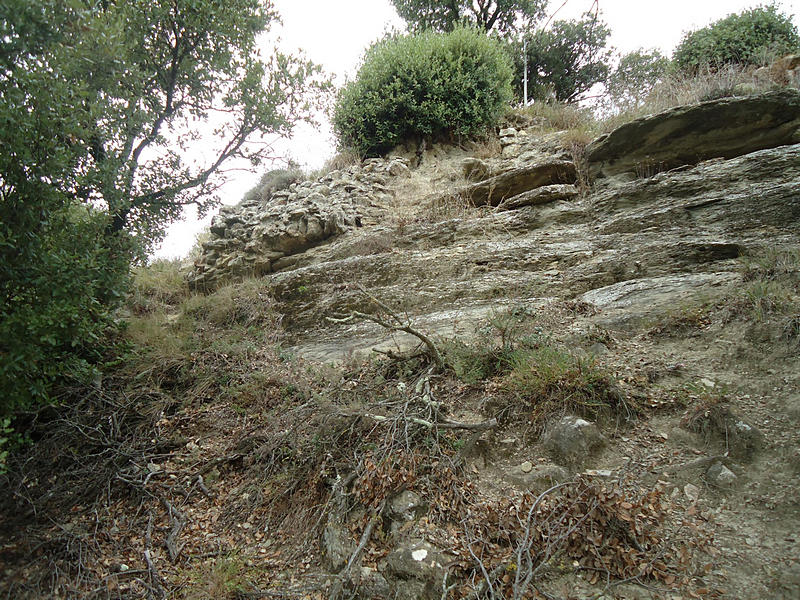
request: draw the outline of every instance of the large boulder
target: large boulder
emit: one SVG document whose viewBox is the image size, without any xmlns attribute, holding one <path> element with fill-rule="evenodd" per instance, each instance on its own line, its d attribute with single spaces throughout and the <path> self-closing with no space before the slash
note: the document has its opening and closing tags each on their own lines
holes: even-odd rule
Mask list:
<svg viewBox="0 0 800 600">
<path fill-rule="evenodd" d="M 570 200 L 578 196 L 579 192 L 575 185 L 563 184 L 555 184 L 539 187 L 506 199 L 497 206 L 498 210 L 515 210 L 527 206 L 535 206 L 563 200 Z"/>
<path fill-rule="evenodd" d="M 606 441 L 595 424 L 576 416 L 568 415 L 548 427 L 543 436 L 542 442 L 545 448 L 557 462 L 565 466 L 575 468 L 582 466 L 587 460 L 604 446 Z"/>
<path fill-rule="evenodd" d="M 722 99 L 672 109 L 659 114 L 638 119 L 624 125 L 592 142 L 585 150 L 592 178 L 599 178 L 626 175 L 630 177 L 643 176 L 685 165 L 694 165 L 704 160 L 718 157 L 729 159 L 756 151 L 800 142 L 800 91 L 791 88 L 755 96 Z"/>
<path fill-rule="evenodd" d="M 451 561 L 446 557 L 435 547 L 424 540 L 418 539 L 403 541 L 393 550 L 389 553 L 382 565 L 384 575 L 396 591 L 392 597 L 401 600 L 435 600 L 441 597 L 442 584 L 447 572 L 446 564 Z"/>
</svg>

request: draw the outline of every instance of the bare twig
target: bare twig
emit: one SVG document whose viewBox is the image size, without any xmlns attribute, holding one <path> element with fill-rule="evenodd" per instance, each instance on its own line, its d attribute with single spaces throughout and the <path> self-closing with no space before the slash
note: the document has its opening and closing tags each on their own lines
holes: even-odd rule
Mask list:
<svg viewBox="0 0 800 600">
<path fill-rule="evenodd" d="M 159 598 L 163 600 L 167 595 L 162 585 L 162 579 L 152 560 L 149 549 L 144 550 L 144 556 L 153 590 L 157 593 Z"/>
<path fill-rule="evenodd" d="M 494 599 L 494 583 L 506 570 L 507 566 L 504 562 L 497 566 L 490 572 L 488 572 L 482 560 L 478 558 L 472 549 L 470 544 L 466 545 L 472 557 L 478 564 L 483 576 L 483 580 L 480 584 L 465 600 L 477 600 L 488 590 L 490 598 Z"/>
</svg>

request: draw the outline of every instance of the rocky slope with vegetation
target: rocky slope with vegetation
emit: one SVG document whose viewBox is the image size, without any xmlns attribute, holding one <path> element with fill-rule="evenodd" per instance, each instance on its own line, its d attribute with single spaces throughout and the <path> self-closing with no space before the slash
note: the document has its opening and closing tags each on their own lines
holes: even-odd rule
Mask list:
<svg viewBox="0 0 800 600">
<path fill-rule="evenodd" d="M 795 598 L 800 596 L 797 523 L 800 318 L 800 91 L 800 31 L 776 5 L 755 7 L 686 34 L 670 58 L 644 49 L 613 59 L 597 2 L 580 20 L 555 21 L 544 0 L 392 0 L 409 31 L 385 36 L 367 50 L 355 76 L 330 97 L 330 81 L 304 58 L 276 53 L 262 61 L 256 45 L 279 15 L 264 1 L 161 0 L 78 3 L 26 0 L 4 15 L 0 198 L 0 596 L 7 598 L 362 599 Z M 237 206 L 221 209 L 188 265 L 165 261 L 136 267 L 188 203 L 208 211 L 233 158 L 260 164 L 270 150 L 260 136 L 287 135 L 319 106 L 327 105 L 341 154 L 314 176 L 291 168 L 268 172 Z M 598 84 L 606 90 L 594 110 L 576 105 Z M 187 159 L 190 145 L 202 145 L 207 163 Z"/>
<path fill-rule="evenodd" d="M 4 498 L 3 586 L 10 597 L 155 598 L 795 598 L 800 590 L 797 490 L 800 486 L 798 353 L 800 348 L 800 92 L 786 89 L 755 96 L 714 100 L 640 118 L 587 144 L 587 131 L 554 127 L 554 114 L 518 113 L 491 139 L 450 146 L 399 148 L 388 157 L 341 167 L 318 178 L 255 196 L 220 213 L 187 280 L 169 264 L 140 271 L 128 314 L 128 356 L 91 389 L 68 390 L 58 416 L 38 415 L 47 425 L 26 461 L 25 478 L 6 477 L 13 494 Z"/>
</svg>

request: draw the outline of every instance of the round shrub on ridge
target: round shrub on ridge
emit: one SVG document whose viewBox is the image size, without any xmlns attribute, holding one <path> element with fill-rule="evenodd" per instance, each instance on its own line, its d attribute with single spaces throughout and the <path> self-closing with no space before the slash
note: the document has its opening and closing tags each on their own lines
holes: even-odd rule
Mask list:
<svg viewBox="0 0 800 600">
<path fill-rule="evenodd" d="M 800 50 L 800 36 L 790 17 L 781 13 L 775 5 L 761 6 L 732 15 L 717 21 L 706 27 L 686 34 L 674 52 L 673 58 L 677 66 L 683 71 L 692 73 L 705 66 L 716 67 L 727 64 L 736 64 L 745 65 L 758 64 L 769 55 L 779 56 Z"/>
<path fill-rule="evenodd" d="M 464 28 L 445 34 L 429 32 L 411 36 L 393 37 L 375 44 L 367 53 L 355 80 L 349 83 L 340 91 L 334 108 L 333 125 L 340 144 L 368 156 L 381 155 L 406 140 L 423 138 L 435 139 L 474 134 L 495 123 L 511 99 L 512 68 L 510 61 L 498 42 L 475 30 Z"/>
</svg>

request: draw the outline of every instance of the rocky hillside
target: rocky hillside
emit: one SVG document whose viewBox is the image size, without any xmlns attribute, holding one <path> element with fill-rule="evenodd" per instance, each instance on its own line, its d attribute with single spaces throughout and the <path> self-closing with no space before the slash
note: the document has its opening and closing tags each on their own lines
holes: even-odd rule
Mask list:
<svg viewBox="0 0 800 600">
<path fill-rule="evenodd" d="M 800 170 L 800 94 L 792 90 L 751 97 L 707 102 L 635 121 L 591 143 L 577 163 L 566 134 L 538 135 L 536 124 L 500 131 L 501 156 L 481 161 L 462 151 L 432 153 L 412 174 L 407 157 L 398 156 L 327 174 L 321 181 L 296 184 L 263 205 L 242 205 L 224 210 L 211 225 L 214 235 L 191 275 L 191 284 L 205 290 L 238 275 L 269 275 L 286 326 L 300 354 L 322 362 L 397 341 L 374 323 L 340 325 L 325 318 L 367 308 L 371 302 L 361 289 L 405 312 L 423 330 L 448 336 L 475 325 L 500 307 L 538 306 L 556 299 L 580 300 L 604 311 L 604 320 L 630 320 L 687 303 L 693 296 L 713 294 L 741 278 L 736 258 L 755 252 L 796 248 L 798 231 Z M 420 179 L 430 187 L 420 193 Z"/>
<path fill-rule="evenodd" d="M 221 211 L 188 280 L 196 295 L 133 302 L 130 337 L 159 343 L 58 422 L 70 425 L 27 466 L 42 470 L 40 479 L 11 480 L 15 500 L 2 508 L 25 524 L 1 546 L 10 597 L 40 597 L 47 588 L 57 597 L 418 599 L 571 598 L 800 598 L 800 503 L 800 91 L 785 89 L 761 95 L 720 99 L 637 119 L 587 144 L 575 131 L 550 131 L 538 120 L 519 116 L 493 140 L 456 147 L 401 150 Z M 91 410 L 107 417 L 81 421 Z M 68 456 L 57 450 L 71 439 Z"/>
<path fill-rule="evenodd" d="M 493 431 L 480 440 L 486 445 L 469 461 L 477 483 L 500 495 L 541 491 L 587 469 L 610 480 L 633 473 L 660 489 L 688 511 L 699 511 L 715 537 L 708 564 L 718 589 L 701 585 L 696 597 L 789 598 L 800 594 L 800 566 L 791 560 L 800 550 L 792 523 L 800 516 L 793 493 L 799 482 L 797 422 L 799 413 L 796 321 L 770 326 L 756 315 L 770 292 L 751 289 L 743 262 L 749 256 L 798 256 L 800 216 L 800 93 L 784 90 L 760 96 L 706 102 L 634 121 L 595 141 L 578 158 L 566 134 L 542 134 L 533 122 L 500 131 L 501 154 L 481 160 L 456 149 L 429 153 L 412 172 L 417 156 L 401 154 L 298 186 L 261 207 L 243 207 L 222 214 L 214 224 L 217 235 L 194 272 L 193 284 L 204 287 L 250 266 L 263 275 L 263 257 L 279 256 L 268 277 L 293 350 L 312 363 L 341 362 L 374 349 L 397 356 L 418 346 L 420 338 L 401 329 L 407 325 L 438 340 L 488 335 L 485 326 L 502 313 L 540 318 L 554 338 L 570 352 L 593 358 L 625 379 L 652 383 L 654 389 L 640 391 L 654 407 L 688 392 L 724 407 L 726 417 L 695 415 L 704 424 L 686 428 L 686 413 L 659 412 L 635 426 L 616 424 L 600 433 L 588 422 L 569 415 L 551 425 L 540 441 L 519 430 Z M 430 500 L 406 490 L 380 512 L 396 528 L 409 529 L 367 575 L 365 597 L 440 598 L 452 548 L 447 540 L 421 526 Z M 330 524 L 321 543 L 334 572 L 345 569 L 352 547 L 342 523 Z M 457 409 L 462 420 L 479 423 L 495 416 L 486 396 Z M 573 598 L 598 597 L 581 586 L 597 579 L 589 570 L 581 583 L 568 583 Z M 671 597 L 644 586 L 619 597 Z M 357 314 L 380 315 L 383 326 Z M 740 321 L 724 315 L 745 309 Z M 225 262 L 238 264 L 238 271 L 224 270 Z"/>
</svg>

